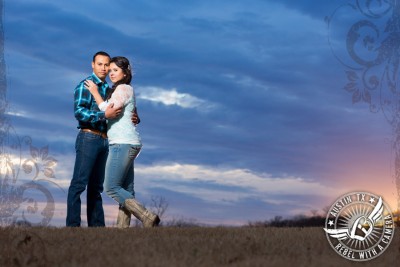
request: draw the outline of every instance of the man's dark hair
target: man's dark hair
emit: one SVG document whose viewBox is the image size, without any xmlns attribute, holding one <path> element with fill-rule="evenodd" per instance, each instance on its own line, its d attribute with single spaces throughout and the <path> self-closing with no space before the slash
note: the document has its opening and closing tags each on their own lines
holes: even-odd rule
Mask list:
<svg viewBox="0 0 400 267">
<path fill-rule="evenodd" d="M 98 52 L 94 54 L 93 58 L 93 62 L 95 62 L 95 58 L 99 55 L 106 56 L 110 58 L 111 59 L 110 55 L 107 53 L 103 51 L 98 51 Z"/>
</svg>

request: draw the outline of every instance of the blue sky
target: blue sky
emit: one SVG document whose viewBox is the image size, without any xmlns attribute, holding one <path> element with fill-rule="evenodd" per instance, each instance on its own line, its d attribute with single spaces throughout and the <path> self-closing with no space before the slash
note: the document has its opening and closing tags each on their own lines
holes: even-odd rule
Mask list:
<svg viewBox="0 0 400 267">
<path fill-rule="evenodd" d="M 42 148 L 48 146 L 50 156 L 58 161 L 52 168 L 56 177 L 50 179 L 39 171 L 37 176 L 20 171 L 17 184 L 34 179 L 52 191 L 56 204 L 52 225 L 64 225 L 66 193 L 72 174 L 77 123 L 73 115 L 73 88 L 90 73 L 92 55 L 99 50 L 129 58 L 134 67 L 133 86 L 136 92 L 141 123 L 138 128 L 144 145 L 135 167 L 135 187 L 138 199 L 149 205 L 153 196 L 164 196 L 169 203 L 165 219 L 191 219 L 207 224 L 240 225 L 252 221 L 310 213 L 314 209 L 321 210 L 341 195 L 353 191 L 370 191 L 385 196 L 395 210 L 397 192 L 394 179 L 393 132 L 382 112 L 371 113 L 368 103 L 352 103 L 352 94 L 343 89 L 348 82 L 345 66 L 337 58 L 347 61 L 344 35 L 352 25 L 352 20 L 363 16 L 347 4 L 357 1 L 277 1 L 271 0 L 231 1 L 96 1 L 4 0 L 3 20 L 7 86 L 8 117 L 17 137 L 30 136 L 33 147 Z M 108 225 L 115 221 L 116 203 L 104 195 Z M 21 146 L 22 158 L 31 156 L 29 146 Z M 338 7 L 329 27 L 325 18 L 332 15 Z M 372 10 L 381 10 L 380 6 L 372 6 Z"/>
</svg>

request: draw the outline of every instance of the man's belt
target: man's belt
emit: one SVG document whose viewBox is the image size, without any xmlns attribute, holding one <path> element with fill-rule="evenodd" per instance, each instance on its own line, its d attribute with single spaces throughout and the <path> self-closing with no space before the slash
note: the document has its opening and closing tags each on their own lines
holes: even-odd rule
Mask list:
<svg viewBox="0 0 400 267">
<path fill-rule="evenodd" d="M 92 129 L 84 128 L 80 130 L 84 132 L 89 132 L 100 136 L 105 139 L 107 138 L 107 134 L 98 130 Z"/>
</svg>

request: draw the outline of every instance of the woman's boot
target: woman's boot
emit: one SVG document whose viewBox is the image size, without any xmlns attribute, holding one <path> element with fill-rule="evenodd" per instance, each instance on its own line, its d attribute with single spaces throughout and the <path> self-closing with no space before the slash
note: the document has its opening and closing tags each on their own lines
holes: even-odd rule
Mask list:
<svg viewBox="0 0 400 267">
<path fill-rule="evenodd" d="M 130 225 L 131 217 L 131 213 L 126 209 L 122 207 L 119 207 L 119 210 L 117 220 L 117 227 L 120 228 L 128 228 Z"/>
<path fill-rule="evenodd" d="M 142 225 L 147 228 L 152 227 L 158 226 L 160 222 L 159 216 L 153 213 L 148 210 L 137 201 L 134 199 L 126 199 L 124 205 L 125 203 L 125 208 L 129 211 L 144 224 Z"/>
</svg>

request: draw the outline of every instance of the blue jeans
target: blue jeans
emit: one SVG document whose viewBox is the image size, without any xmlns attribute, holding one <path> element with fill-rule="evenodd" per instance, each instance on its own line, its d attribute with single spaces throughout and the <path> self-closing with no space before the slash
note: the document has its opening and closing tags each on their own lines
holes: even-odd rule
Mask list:
<svg viewBox="0 0 400 267">
<path fill-rule="evenodd" d="M 105 174 L 105 181 L 104 186 L 105 192 L 122 206 L 124 206 L 125 199 L 131 199 L 135 197 L 134 186 L 134 160 L 137 156 L 141 149 L 141 145 L 119 144 L 111 144 L 109 147 L 109 154 L 107 160 Z"/>
<path fill-rule="evenodd" d="M 81 224 L 81 200 L 80 196 L 87 186 L 87 221 L 89 227 L 101 227 L 105 226 L 104 213 L 101 194 L 103 192 L 103 188 L 105 165 L 108 154 L 108 140 L 103 138 L 100 136 L 92 133 L 80 131 L 77 137 L 75 145 L 76 153 L 76 157 L 73 177 L 68 191 L 67 208 L 66 226 L 75 227 L 79 227 Z"/>
</svg>

